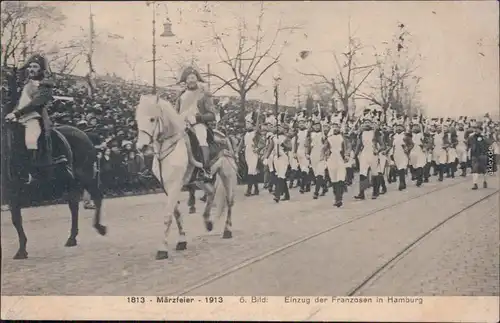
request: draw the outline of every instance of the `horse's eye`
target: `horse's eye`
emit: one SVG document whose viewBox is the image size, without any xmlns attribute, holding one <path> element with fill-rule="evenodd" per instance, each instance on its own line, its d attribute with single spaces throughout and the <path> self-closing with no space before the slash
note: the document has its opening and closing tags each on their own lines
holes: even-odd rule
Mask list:
<svg viewBox="0 0 500 323">
<path fill-rule="evenodd" d="M 156 119 L 152 117 L 151 119 L 150 117 L 150 121 L 152 124 L 155 120 Z"/>
</svg>

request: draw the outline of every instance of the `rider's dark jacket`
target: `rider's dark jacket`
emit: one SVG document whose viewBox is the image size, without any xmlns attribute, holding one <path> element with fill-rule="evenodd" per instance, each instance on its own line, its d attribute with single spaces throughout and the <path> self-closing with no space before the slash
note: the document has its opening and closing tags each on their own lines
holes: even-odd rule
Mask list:
<svg viewBox="0 0 500 323">
<path fill-rule="evenodd" d="M 30 103 L 13 111 L 16 118 L 21 118 L 26 115 L 32 112 L 37 112 L 41 117 L 46 128 L 49 124 L 50 126 L 50 121 L 47 109 L 47 106 L 53 101 L 52 91 L 55 84 L 50 80 L 45 79 L 38 82 L 38 86 L 34 93 L 32 93 Z"/>
</svg>

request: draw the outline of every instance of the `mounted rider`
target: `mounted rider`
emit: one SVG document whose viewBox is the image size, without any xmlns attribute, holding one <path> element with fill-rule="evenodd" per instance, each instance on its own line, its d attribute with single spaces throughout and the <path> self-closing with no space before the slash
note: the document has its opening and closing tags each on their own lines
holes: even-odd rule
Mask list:
<svg viewBox="0 0 500 323">
<path fill-rule="evenodd" d="M 51 154 L 50 137 L 50 132 L 51 124 L 48 113 L 47 106 L 53 101 L 52 92 L 54 84 L 49 78 L 48 63 L 45 57 L 39 54 L 34 54 L 21 69 L 25 72 L 28 79 L 23 86 L 18 100 L 12 112 L 6 115 L 6 121 L 17 121 L 25 127 L 25 144 L 31 159 L 31 169 L 27 175 L 26 181 L 29 183 L 33 181 L 36 167 L 45 166 L 49 166 L 53 163 Z M 45 133 L 44 147 L 38 147 L 38 141 L 42 132 L 42 128 Z M 61 156 L 55 163 L 66 162 L 65 157 Z M 44 152 L 39 155 L 39 151 Z"/>
<path fill-rule="evenodd" d="M 203 167 L 205 180 L 211 180 L 210 167 L 210 149 L 207 141 L 208 131 L 208 123 L 216 120 L 216 114 L 211 95 L 197 84 L 204 81 L 200 74 L 195 68 L 190 66 L 184 69 L 178 83 L 185 83 L 186 87 L 179 96 L 176 103 L 176 110 L 192 128 L 199 143 L 203 157 Z"/>
</svg>

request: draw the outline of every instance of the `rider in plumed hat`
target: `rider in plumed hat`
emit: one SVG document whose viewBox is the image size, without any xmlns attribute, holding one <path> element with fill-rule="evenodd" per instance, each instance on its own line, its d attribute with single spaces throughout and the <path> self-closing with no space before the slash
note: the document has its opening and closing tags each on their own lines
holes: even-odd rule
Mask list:
<svg viewBox="0 0 500 323">
<path fill-rule="evenodd" d="M 197 137 L 203 156 L 203 163 L 205 176 L 205 180 L 211 179 L 210 168 L 210 150 L 207 141 L 207 124 L 216 120 L 216 114 L 211 95 L 200 87 L 198 83 L 204 81 L 199 72 L 194 67 L 188 66 L 182 72 L 178 83 L 186 83 L 186 88 L 180 95 L 176 103 L 177 110 L 191 126 Z"/>
</svg>

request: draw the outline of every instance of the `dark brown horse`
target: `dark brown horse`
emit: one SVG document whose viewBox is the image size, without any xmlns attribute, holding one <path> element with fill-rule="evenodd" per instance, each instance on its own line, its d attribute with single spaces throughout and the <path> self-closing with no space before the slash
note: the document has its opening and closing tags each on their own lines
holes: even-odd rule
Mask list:
<svg viewBox="0 0 500 323">
<path fill-rule="evenodd" d="M 57 198 L 66 194 L 68 203 L 71 213 L 71 228 L 70 235 L 66 242 L 65 247 L 72 247 L 77 245 L 79 206 L 82 190 L 86 189 L 90 194 L 96 206 L 93 226 L 101 236 L 106 234 L 106 227 L 101 224 L 101 214 L 103 194 L 99 188 L 94 166 L 97 158 L 95 149 L 90 139 L 83 131 L 71 126 L 59 126 L 51 129 L 52 156 L 65 157 L 69 162 L 56 164 L 39 169 L 37 181 L 27 184 L 21 178 L 27 167 L 30 167 L 24 143 L 24 127 L 18 123 L 4 124 L 6 136 L 2 154 L 4 158 L 4 188 L 10 207 L 13 224 L 18 234 L 19 242 L 19 248 L 13 259 L 26 259 L 28 255 L 26 247 L 27 243 L 27 238 L 23 228 L 21 210 L 22 206 L 30 202 L 33 197 L 44 193 L 52 198 Z M 42 135 L 40 141 L 44 140 Z"/>
</svg>

